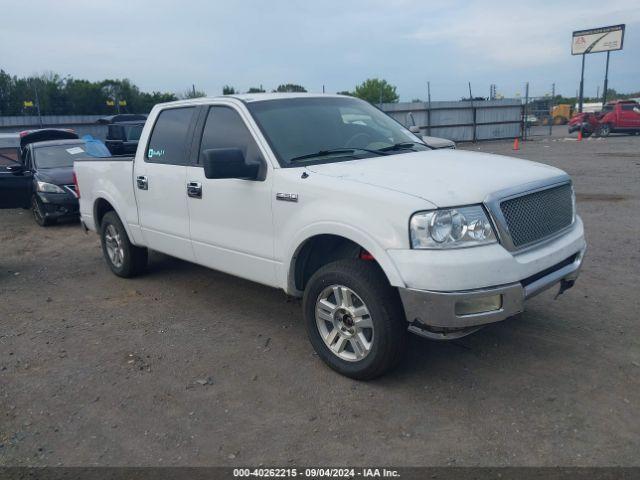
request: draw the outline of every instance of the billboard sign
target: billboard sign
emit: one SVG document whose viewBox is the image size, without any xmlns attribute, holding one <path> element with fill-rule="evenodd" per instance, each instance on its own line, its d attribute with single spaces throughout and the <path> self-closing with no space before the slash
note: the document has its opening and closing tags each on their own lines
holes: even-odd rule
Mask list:
<svg viewBox="0 0 640 480">
<path fill-rule="evenodd" d="M 572 41 L 572 55 L 578 55 L 617 50 L 622 50 L 623 44 L 625 24 L 617 25 L 573 32 Z"/>
</svg>

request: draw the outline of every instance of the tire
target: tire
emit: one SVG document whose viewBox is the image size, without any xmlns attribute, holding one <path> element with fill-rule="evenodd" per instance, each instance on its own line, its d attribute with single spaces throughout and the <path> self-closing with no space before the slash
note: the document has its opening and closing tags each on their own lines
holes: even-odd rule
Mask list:
<svg viewBox="0 0 640 480">
<path fill-rule="evenodd" d="M 121 221 L 115 211 L 109 211 L 104 216 L 102 220 L 100 234 L 103 253 L 105 259 L 112 272 L 118 276 L 125 278 L 129 278 L 137 275 L 143 272 L 146 268 L 147 264 L 148 252 L 146 248 L 137 247 L 130 242 L 126 231 Z"/>
<path fill-rule="evenodd" d="M 33 195 L 31 201 L 31 209 L 34 219 L 39 226 L 46 227 L 52 225 L 56 221 L 49 218 L 47 218 L 43 210 L 42 204 L 36 195 Z"/>
<path fill-rule="evenodd" d="M 599 136 L 602 137 L 607 137 L 610 135 L 611 131 L 611 126 L 608 124 L 602 124 L 599 129 Z"/>
<path fill-rule="evenodd" d="M 360 380 L 369 380 L 384 374 L 396 366 L 405 352 L 408 333 L 403 311 L 397 290 L 390 286 L 386 277 L 375 262 L 356 259 L 348 259 L 330 263 L 319 269 L 309 280 L 303 298 L 304 319 L 310 342 L 321 359 L 331 368 L 343 375 Z"/>
</svg>

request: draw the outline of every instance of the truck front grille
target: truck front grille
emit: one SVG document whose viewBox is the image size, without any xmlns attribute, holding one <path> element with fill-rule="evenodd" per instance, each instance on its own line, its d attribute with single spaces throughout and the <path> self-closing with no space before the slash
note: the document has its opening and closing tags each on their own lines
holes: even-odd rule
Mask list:
<svg viewBox="0 0 640 480">
<path fill-rule="evenodd" d="M 514 247 L 519 248 L 542 240 L 553 235 L 571 225 L 574 219 L 572 192 L 572 185 L 568 183 L 562 185 L 511 198 L 500 202 L 500 209 L 502 213 Z"/>
</svg>

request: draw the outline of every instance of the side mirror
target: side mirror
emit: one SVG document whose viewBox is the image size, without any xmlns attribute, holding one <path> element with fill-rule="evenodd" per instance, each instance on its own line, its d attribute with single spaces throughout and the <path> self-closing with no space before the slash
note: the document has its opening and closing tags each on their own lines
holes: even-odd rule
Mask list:
<svg viewBox="0 0 640 480">
<path fill-rule="evenodd" d="M 418 134 L 420 133 L 420 128 L 417 126 L 414 125 L 409 127 L 409 130 L 411 133 Z"/>
<path fill-rule="evenodd" d="M 243 152 L 237 148 L 226 148 L 224 149 L 211 149 L 203 151 L 203 164 L 205 177 L 209 179 L 224 179 L 233 178 L 251 180 L 259 180 L 260 164 L 247 164 Z"/>
<path fill-rule="evenodd" d="M 15 175 L 19 175 L 23 174 L 24 170 L 24 165 L 18 163 L 6 166 L 6 171 Z"/>
</svg>

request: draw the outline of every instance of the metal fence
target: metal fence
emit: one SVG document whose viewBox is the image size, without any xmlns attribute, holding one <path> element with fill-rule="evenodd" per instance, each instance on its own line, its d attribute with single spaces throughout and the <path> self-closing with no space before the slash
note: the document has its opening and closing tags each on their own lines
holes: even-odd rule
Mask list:
<svg viewBox="0 0 640 480">
<path fill-rule="evenodd" d="M 103 115 L 44 115 L 41 117 L 35 116 L 0 116 L 0 132 L 16 132 L 22 130 L 45 127 L 58 128 L 70 128 L 74 130 L 81 136 L 88 134 L 99 139 L 104 140 L 107 133 L 107 126 L 103 124 L 96 124 L 97 120 L 103 117 Z"/>
<path fill-rule="evenodd" d="M 381 109 L 407 127 L 418 126 L 422 135 L 441 137 L 457 141 L 472 141 L 514 138 L 522 136 L 523 105 L 521 99 L 499 99 L 497 100 L 479 100 L 396 103 L 381 104 Z"/>
</svg>

